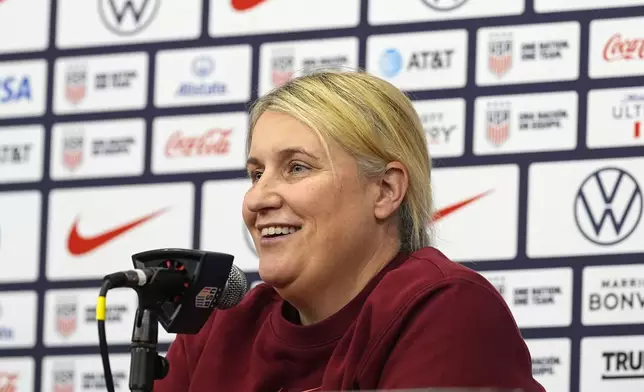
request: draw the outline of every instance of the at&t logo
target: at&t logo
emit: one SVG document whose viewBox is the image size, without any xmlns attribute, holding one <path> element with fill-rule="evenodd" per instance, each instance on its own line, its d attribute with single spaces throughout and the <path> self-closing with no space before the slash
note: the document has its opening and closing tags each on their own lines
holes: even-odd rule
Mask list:
<svg viewBox="0 0 644 392">
<path fill-rule="evenodd" d="M 403 64 L 403 60 L 402 56 L 398 50 L 394 49 L 387 49 L 382 55 L 380 59 L 379 65 L 382 73 L 385 77 L 392 77 L 397 75 L 401 71 Z"/>
<path fill-rule="evenodd" d="M 633 176 L 622 169 L 610 167 L 596 171 L 586 178 L 580 187 L 575 198 L 574 213 L 576 223 L 578 228 L 584 237 L 595 244 L 604 246 L 613 245 L 623 241 L 633 233 L 641 220 L 643 209 L 643 198 L 641 189 Z"/>
</svg>

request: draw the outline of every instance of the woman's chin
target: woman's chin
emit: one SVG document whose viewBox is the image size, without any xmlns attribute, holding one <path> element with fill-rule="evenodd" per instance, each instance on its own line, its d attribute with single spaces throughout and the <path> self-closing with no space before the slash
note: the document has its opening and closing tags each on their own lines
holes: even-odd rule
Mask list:
<svg viewBox="0 0 644 392">
<path fill-rule="evenodd" d="M 263 263 L 260 261 L 259 269 L 258 273 L 263 282 L 277 289 L 282 289 L 286 287 L 295 280 L 295 276 L 294 271 L 279 265 L 273 264 Z"/>
</svg>

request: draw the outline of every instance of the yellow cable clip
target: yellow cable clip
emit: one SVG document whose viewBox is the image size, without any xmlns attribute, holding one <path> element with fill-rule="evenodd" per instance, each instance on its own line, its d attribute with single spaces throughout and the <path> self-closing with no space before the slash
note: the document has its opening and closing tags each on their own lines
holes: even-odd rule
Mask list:
<svg viewBox="0 0 644 392">
<path fill-rule="evenodd" d="M 99 296 L 97 301 L 96 312 L 96 320 L 99 321 L 104 321 L 105 319 L 106 307 L 106 300 L 105 296 Z"/>
</svg>

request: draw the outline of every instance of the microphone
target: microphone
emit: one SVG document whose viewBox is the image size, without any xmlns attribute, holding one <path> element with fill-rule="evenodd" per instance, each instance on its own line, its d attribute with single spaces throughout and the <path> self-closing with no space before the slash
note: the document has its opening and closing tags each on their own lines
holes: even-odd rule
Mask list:
<svg viewBox="0 0 644 392">
<path fill-rule="evenodd" d="M 114 391 L 105 332 L 106 295 L 110 289 L 127 287 L 135 290 L 138 294 L 139 306 L 136 313 L 130 349 L 131 354 L 130 385 L 131 391 L 151 391 L 155 379 L 161 379 L 167 374 L 169 365 L 166 359 L 156 353 L 158 322 L 168 333 L 195 334 L 199 332 L 215 308 L 225 310 L 233 307 L 240 303 L 249 289 L 248 282 L 243 272 L 232 263 L 234 257 L 228 254 L 188 249 L 157 249 L 131 255 L 135 269 L 113 273 L 105 276 L 98 297 L 96 309 L 96 317 L 99 335 L 99 347 L 103 364 L 107 390 Z"/>
<path fill-rule="evenodd" d="M 176 270 L 159 267 L 135 269 L 117 272 L 105 276 L 103 279 L 109 281 L 111 288 L 120 288 L 124 287 L 160 290 L 169 295 L 180 296 L 190 284 L 190 279 L 183 273 Z M 232 264 L 228 278 L 221 294 L 211 307 L 218 309 L 228 309 L 238 304 L 243 298 L 247 291 L 247 278 L 241 269 Z"/>
<path fill-rule="evenodd" d="M 193 334 L 198 333 L 212 313 L 213 309 L 228 309 L 237 305 L 243 298 L 249 289 L 248 281 L 245 275 L 233 262 L 234 257 L 230 254 L 190 249 L 167 248 L 147 251 L 131 255 L 135 269 L 108 274 L 104 278 L 104 284 L 111 288 L 128 287 L 137 291 L 139 298 L 139 307 L 153 310 L 159 322 L 168 333 Z"/>
</svg>

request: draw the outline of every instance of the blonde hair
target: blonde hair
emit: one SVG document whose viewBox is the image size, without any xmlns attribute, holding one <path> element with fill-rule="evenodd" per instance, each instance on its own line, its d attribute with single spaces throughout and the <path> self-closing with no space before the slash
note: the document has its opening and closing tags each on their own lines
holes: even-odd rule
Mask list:
<svg viewBox="0 0 644 392">
<path fill-rule="evenodd" d="M 392 84 L 363 72 L 320 72 L 295 78 L 256 100 L 250 112 L 250 127 L 246 148 L 250 150 L 253 130 L 260 116 L 267 111 L 281 112 L 290 115 L 316 132 L 321 139 L 328 154 L 328 141 L 332 140 L 356 159 L 360 173 L 368 178 L 384 174 L 386 165 L 392 161 L 399 161 L 407 168 L 409 180 L 407 192 L 399 209 L 401 250 L 414 251 L 430 245 L 429 233 L 433 210 L 431 183 L 431 162 L 422 124 L 409 98 Z"/>
</svg>

